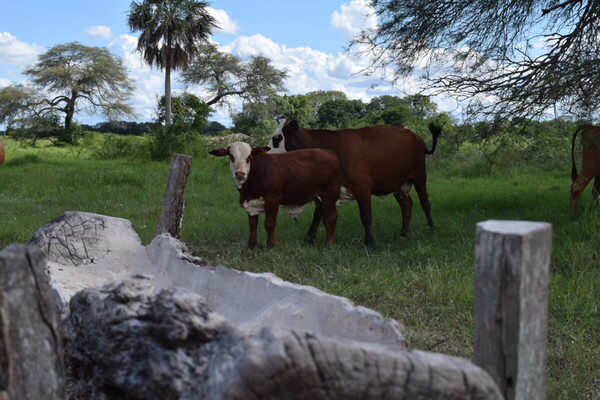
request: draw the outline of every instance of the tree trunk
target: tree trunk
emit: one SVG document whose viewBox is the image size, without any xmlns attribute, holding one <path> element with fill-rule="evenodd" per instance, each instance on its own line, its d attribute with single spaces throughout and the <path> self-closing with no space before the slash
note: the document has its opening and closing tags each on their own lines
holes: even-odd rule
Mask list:
<svg viewBox="0 0 600 400">
<path fill-rule="evenodd" d="M 66 136 L 68 143 L 74 143 L 74 136 L 72 132 L 72 122 L 74 114 L 75 108 L 75 103 L 78 95 L 76 91 L 72 91 L 72 95 L 69 102 L 65 108 L 65 129 L 67 136 Z"/>
<path fill-rule="evenodd" d="M 169 55 L 165 71 L 165 128 L 168 128 L 171 124 L 171 66 L 170 57 Z"/>
</svg>

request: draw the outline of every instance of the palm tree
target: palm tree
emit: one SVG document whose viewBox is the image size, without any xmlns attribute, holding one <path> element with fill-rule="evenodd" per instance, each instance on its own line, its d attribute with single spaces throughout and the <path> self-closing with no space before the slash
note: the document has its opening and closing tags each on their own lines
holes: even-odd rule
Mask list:
<svg viewBox="0 0 600 400">
<path fill-rule="evenodd" d="M 201 51 L 213 29 L 217 27 L 215 20 L 207 11 L 208 3 L 204 1 L 188 0 L 143 0 L 142 2 L 132 1 L 128 18 L 128 25 L 132 31 L 140 30 L 141 34 L 138 40 L 137 50 L 142 53 L 143 58 L 148 64 L 153 65 L 165 70 L 165 126 L 169 126 L 171 122 L 171 70 L 185 69 L 190 59 Z"/>
</svg>

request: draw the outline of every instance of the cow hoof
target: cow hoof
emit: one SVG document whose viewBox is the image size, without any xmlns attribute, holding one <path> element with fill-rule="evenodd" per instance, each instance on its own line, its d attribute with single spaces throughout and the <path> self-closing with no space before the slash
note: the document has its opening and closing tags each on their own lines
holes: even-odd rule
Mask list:
<svg viewBox="0 0 600 400">
<path fill-rule="evenodd" d="M 306 235 L 304 239 L 304 241 L 306 244 L 310 244 L 310 245 L 314 244 L 315 240 L 315 236 Z"/>
<path fill-rule="evenodd" d="M 365 238 L 364 242 L 363 242 L 365 246 L 369 247 L 373 247 L 375 246 L 375 242 L 374 238 L 370 237 L 369 238 Z"/>
<path fill-rule="evenodd" d="M 406 238 L 410 237 L 408 235 L 408 232 L 406 231 L 402 231 L 401 234 L 402 237 Z"/>
</svg>

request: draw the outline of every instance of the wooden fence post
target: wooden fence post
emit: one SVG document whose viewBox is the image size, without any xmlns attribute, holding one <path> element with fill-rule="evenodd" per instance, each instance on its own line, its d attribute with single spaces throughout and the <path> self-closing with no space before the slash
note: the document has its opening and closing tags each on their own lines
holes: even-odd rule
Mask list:
<svg viewBox="0 0 600 400">
<path fill-rule="evenodd" d="M 45 264 L 42 253 L 38 247 L 12 244 L 0 251 L 0 399 L 21 400 L 55 399 L 61 400 L 66 398 L 62 347 L 59 332 L 59 317 L 44 268 Z"/>
<path fill-rule="evenodd" d="M 191 156 L 179 154 L 175 154 L 172 159 L 162 208 L 158 231 L 159 234 L 166 232 L 170 233 L 174 238 L 181 238 L 181 230 L 184 207 L 184 191 L 191 168 L 192 160 Z"/>
<path fill-rule="evenodd" d="M 545 398 L 545 382 L 548 282 L 552 232 L 551 224 L 546 223 L 519 221 L 500 221 L 490 220 L 477 224 L 476 235 L 475 307 L 474 363 L 486 370 L 497 383 L 506 400 L 541 400 Z"/>
</svg>

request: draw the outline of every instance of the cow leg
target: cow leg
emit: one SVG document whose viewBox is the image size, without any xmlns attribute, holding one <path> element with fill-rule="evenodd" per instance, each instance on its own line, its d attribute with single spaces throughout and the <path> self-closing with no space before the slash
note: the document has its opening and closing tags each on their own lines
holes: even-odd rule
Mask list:
<svg viewBox="0 0 600 400">
<path fill-rule="evenodd" d="M 360 217 L 364 228 L 365 237 L 364 235 L 364 244 L 368 246 L 374 244 L 374 238 L 372 232 L 372 218 L 371 199 L 371 195 L 370 190 L 362 190 L 360 191 L 356 190 L 356 199 L 358 203 L 360 213 Z"/>
<path fill-rule="evenodd" d="M 265 229 L 267 233 L 267 248 L 273 248 L 275 244 L 275 235 L 274 235 L 279 204 L 278 202 L 273 202 L 265 201 Z"/>
<path fill-rule="evenodd" d="M 247 248 L 251 250 L 254 249 L 257 243 L 257 233 L 258 219 L 258 215 L 252 215 L 248 214 L 249 222 L 249 237 L 248 241 Z"/>
<path fill-rule="evenodd" d="M 401 236 L 408 237 L 408 231 L 411 219 L 413 205 L 413 201 L 409 194 L 411 187 L 411 183 L 405 183 L 401 188 L 401 190 L 394 192 L 394 196 L 399 205 L 401 209 L 402 215 L 402 225 Z"/>
<path fill-rule="evenodd" d="M 571 186 L 571 201 L 570 208 L 571 218 L 575 218 L 577 205 L 581 195 L 586 187 L 590 180 L 583 175 L 584 174 L 580 174 L 576 180 L 575 180 Z"/>
<path fill-rule="evenodd" d="M 327 199 L 322 202 L 322 208 L 323 220 L 325 227 L 326 232 L 325 245 L 328 246 L 332 244 L 334 240 L 335 236 L 335 231 L 337 218 L 337 214 L 336 203 L 337 199 Z"/>
<path fill-rule="evenodd" d="M 315 209 L 313 215 L 313 219 L 310 227 L 307 233 L 306 240 L 307 242 L 311 243 L 315 240 L 317 230 L 320 223 L 323 215 L 322 210 L 322 205 L 320 200 L 316 199 L 314 201 L 315 205 Z"/>
<path fill-rule="evenodd" d="M 428 199 L 428 194 L 426 188 L 426 174 L 424 173 L 420 176 L 416 177 L 413 181 L 414 186 L 419 198 L 420 203 L 423 210 L 426 216 L 428 224 L 431 228 L 435 227 L 432 219 L 431 212 L 431 208 L 430 203 Z"/>
</svg>

